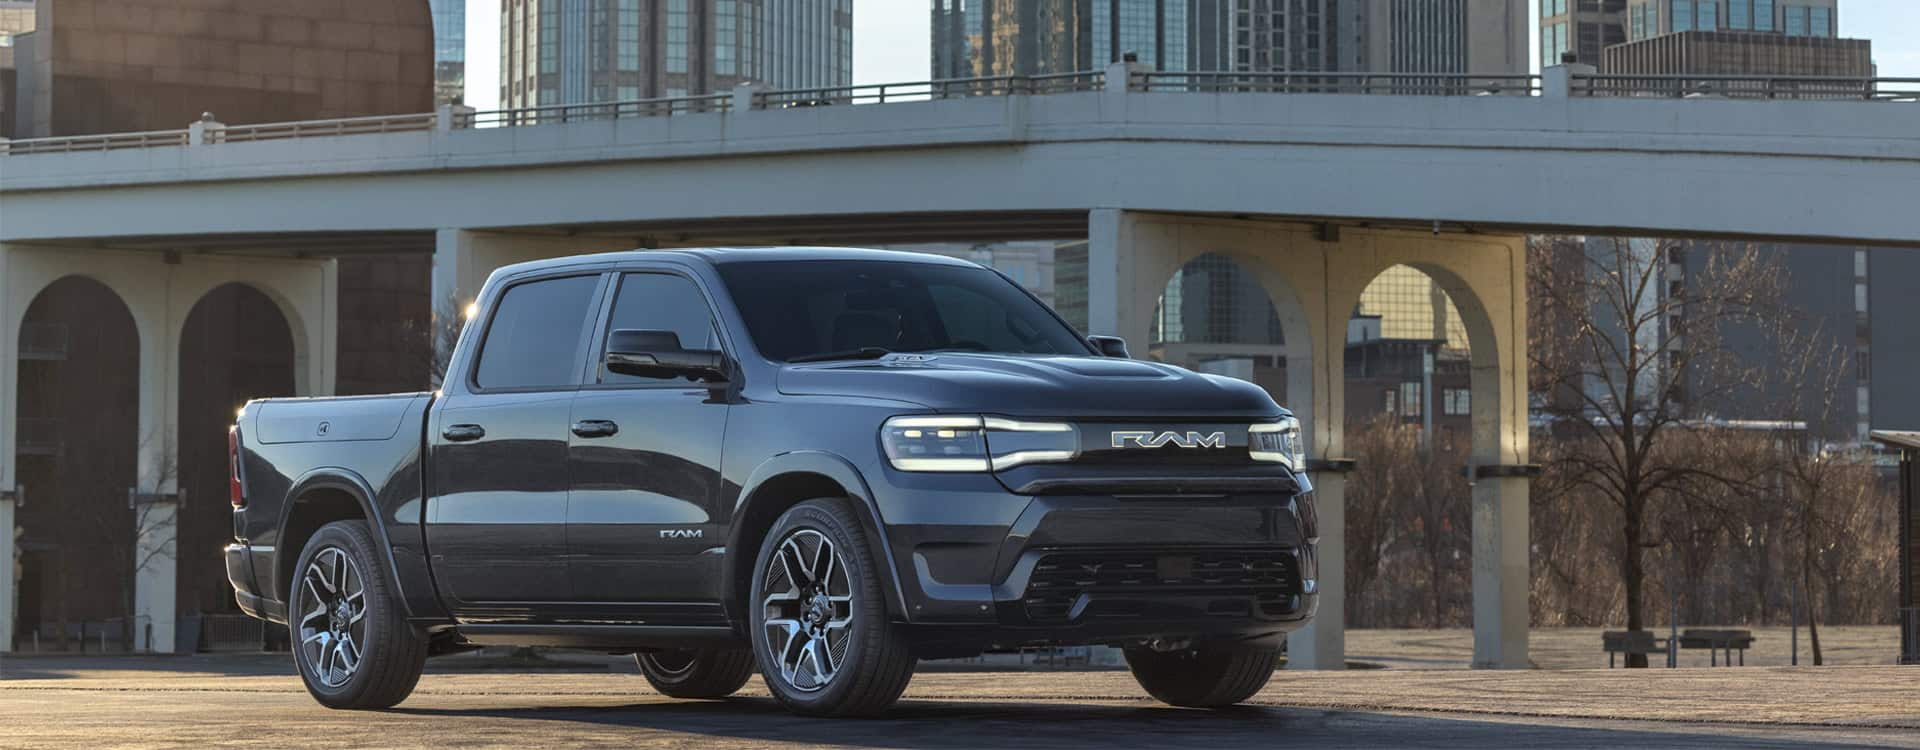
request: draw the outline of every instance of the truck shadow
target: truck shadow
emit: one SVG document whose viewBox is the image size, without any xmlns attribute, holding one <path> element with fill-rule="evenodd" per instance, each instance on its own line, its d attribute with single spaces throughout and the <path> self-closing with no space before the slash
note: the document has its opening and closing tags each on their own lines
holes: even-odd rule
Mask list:
<svg viewBox="0 0 1920 750">
<path fill-rule="evenodd" d="M 1707 726 L 1668 732 L 1640 724 L 1625 729 L 1596 723 L 1540 719 L 1487 720 L 1447 716 L 1268 707 L 1246 707 L 1221 711 L 1185 710 L 1158 706 L 904 701 L 879 719 L 825 720 L 792 716 L 769 698 L 737 698 L 707 702 L 654 702 L 602 707 L 455 708 L 399 707 L 392 714 L 502 719 L 631 729 L 637 734 L 682 734 L 722 741 L 770 742 L 855 747 L 964 748 L 1020 746 L 1070 748 L 1142 747 L 1222 749 L 1287 746 L 1411 746 L 1497 748 L 1580 747 L 1744 748 L 1875 747 L 1844 736 L 1823 737 L 1817 730 L 1797 730 L 1788 735 L 1756 727 L 1726 728 Z"/>
</svg>

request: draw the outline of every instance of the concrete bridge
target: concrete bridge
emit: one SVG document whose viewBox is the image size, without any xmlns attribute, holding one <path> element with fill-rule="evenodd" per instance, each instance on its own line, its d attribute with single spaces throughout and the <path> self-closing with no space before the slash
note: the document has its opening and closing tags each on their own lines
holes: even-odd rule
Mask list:
<svg viewBox="0 0 1920 750">
<path fill-rule="evenodd" d="M 1385 90 L 1429 95 L 1348 94 L 1325 78 L 1244 92 L 1196 79 L 1174 86 L 1119 65 L 1101 74 L 932 84 L 916 100 L 857 107 L 852 92 L 739 92 L 658 102 L 478 114 L 464 111 L 335 122 L 229 127 L 211 121 L 164 133 L 10 144 L 0 178 L 0 488 L 16 487 L 18 335 L 26 308 L 53 280 L 79 274 L 107 284 L 130 308 L 140 336 L 140 481 L 165 508 L 176 449 L 180 329 L 197 296 L 221 282 L 247 283 L 273 298 L 293 328 L 300 393 L 332 392 L 339 284 L 328 258 L 368 251 L 432 253 L 434 301 L 452 314 L 498 265 L 540 257 L 633 247 L 1089 238 L 1088 325 L 1144 345 L 1158 296 L 1175 269 L 1204 253 L 1230 256 L 1262 281 L 1286 330 L 1289 404 L 1308 424 L 1324 533 L 1321 620 L 1290 645 L 1295 666 L 1337 668 L 1343 663 L 1343 476 L 1343 360 L 1347 321 L 1366 285 L 1384 269 L 1400 263 L 1423 270 L 1445 289 L 1465 318 L 1472 358 L 1473 572 L 1477 667 L 1527 667 L 1528 461 L 1524 232 L 1566 232 L 1920 245 L 1911 205 L 1920 186 L 1920 105 L 1888 102 L 1609 96 L 1589 72 L 1553 67 L 1543 77 L 1393 78 Z M 141 572 L 137 612 L 156 624 L 155 649 L 172 644 L 172 566 Z M 9 642 L 11 593 L 0 587 L 0 648 Z M 0 501 L 0 528 L 11 528 L 11 501 Z M 978 95 L 940 98 L 951 84 Z"/>
</svg>

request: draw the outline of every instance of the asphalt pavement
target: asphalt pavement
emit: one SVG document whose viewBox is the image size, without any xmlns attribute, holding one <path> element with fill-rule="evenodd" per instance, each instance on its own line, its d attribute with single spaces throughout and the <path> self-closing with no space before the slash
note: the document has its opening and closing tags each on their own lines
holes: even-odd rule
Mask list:
<svg viewBox="0 0 1920 750">
<path fill-rule="evenodd" d="M 340 712 L 319 707 L 307 697 L 283 656 L 8 658 L 0 661 L 0 748 L 273 746 L 280 747 L 850 747 L 854 748 L 1111 747 L 1280 748 L 1293 747 L 1920 748 L 1920 668 L 1885 667 L 1698 669 L 1636 671 L 1572 670 L 1501 672 L 1382 670 L 1278 674 L 1252 705 L 1224 712 L 1165 708 L 1145 697 L 1124 671 L 933 671 L 918 676 L 905 701 L 882 719 L 809 720 L 785 714 L 755 681 L 740 697 L 722 701 L 677 701 L 656 695 L 624 664 L 602 660 L 542 672 L 436 667 L 409 700 L 388 712 Z"/>
</svg>

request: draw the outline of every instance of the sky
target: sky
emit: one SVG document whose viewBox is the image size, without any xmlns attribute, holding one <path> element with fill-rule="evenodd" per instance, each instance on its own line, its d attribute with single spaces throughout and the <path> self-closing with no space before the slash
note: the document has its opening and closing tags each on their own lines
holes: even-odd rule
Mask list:
<svg viewBox="0 0 1920 750">
<path fill-rule="evenodd" d="M 854 80 L 855 84 L 921 81 L 930 77 L 930 28 L 928 0 L 854 0 Z M 1920 0 L 1841 0 L 1840 11 L 1840 36 L 1872 39 L 1881 77 L 1920 77 Z M 468 0 L 467 103 L 483 110 L 497 108 L 499 0 Z M 1537 2 L 1529 2 L 1535 15 L 1533 28 L 1537 28 Z M 1539 60 L 1537 51 L 1529 55 L 1529 60 Z"/>
</svg>

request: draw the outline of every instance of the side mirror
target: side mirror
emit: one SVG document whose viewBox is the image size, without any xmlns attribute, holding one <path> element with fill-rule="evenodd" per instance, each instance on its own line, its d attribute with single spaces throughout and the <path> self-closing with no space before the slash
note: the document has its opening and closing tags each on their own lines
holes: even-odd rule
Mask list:
<svg viewBox="0 0 1920 750">
<path fill-rule="evenodd" d="M 717 381 L 725 379 L 724 361 L 720 352 L 708 350 L 688 350 L 683 348 L 675 332 L 661 330 L 618 329 L 610 332 L 604 362 L 609 371 L 629 376 L 660 378 L 685 377 L 696 380 Z"/>
<path fill-rule="evenodd" d="M 1092 335 L 1087 338 L 1103 356 L 1115 358 L 1131 358 L 1123 338 L 1112 336 Z"/>
</svg>

